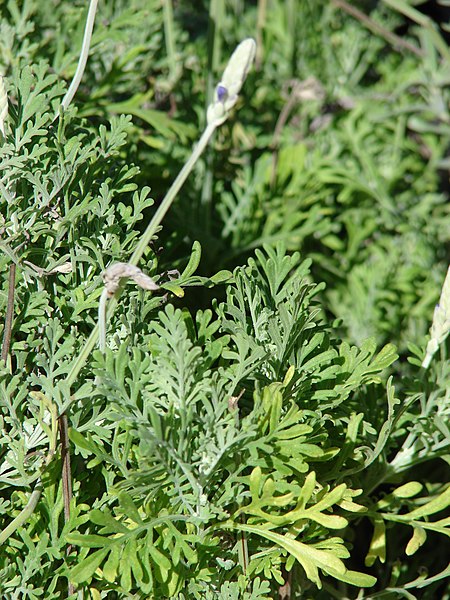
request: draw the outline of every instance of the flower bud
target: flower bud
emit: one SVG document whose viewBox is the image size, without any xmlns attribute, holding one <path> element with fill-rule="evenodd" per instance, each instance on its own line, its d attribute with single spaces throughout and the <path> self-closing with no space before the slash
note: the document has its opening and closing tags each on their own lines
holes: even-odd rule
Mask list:
<svg viewBox="0 0 450 600">
<path fill-rule="evenodd" d="M 247 38 L 240 43 L 233 53 L 226 67 L 221 80 L 216 87 L 214 102 L 209 105 L 207 112 L 207 123 L 219 125 L 225 121 L 230 111 L 237 102 L 239 92 L 246 78 L 248 72 L 254 60 L 256 51 L 256 42 L 251 38 Z"/>
</svg>

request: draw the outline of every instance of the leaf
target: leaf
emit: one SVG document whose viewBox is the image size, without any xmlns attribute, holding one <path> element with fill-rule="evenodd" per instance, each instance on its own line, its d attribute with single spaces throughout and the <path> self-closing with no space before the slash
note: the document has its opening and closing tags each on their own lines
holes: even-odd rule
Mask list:
<svg viewBox="0 0 450 600">
<path fill-rule="evenodd" d="M 140 555 L 142 551 L 142 547 L 138 547 L 137 541 L 135 537 L 131 537 L 128 543 L 130 550 L 129 554 L 130 558 L 130 563 L 133 576 L 136 582 L 139 583 L 143 580 L 144 572 L 141 564 Z"/>
<path fill-rule="evenodd" d="M 387 383 L 387 385 L 388 417 L 381 427 L 374 449 L 367 452 L 367 458 L 364 464 L 365 468 L 372 464 L 380 455 L 387 444 L 396 421 L 397 417 L 395 410 L 395 406 L 400 403 L 399 399 L 395 397 L 395 389 L 392 383 L 392 377 L 390 377 Z"/>
<path fill-rule="evenodd" d="M 368 566 L 372 566 L 378 558 L 382 564 L 386 559 L 386 527 L 383 519 L 377 517 L 374 521 L 374 530 L 367 555 L 366 554 L 365 563 Z"/>
<path fill-rule="evenodd" d="M 80 584 L 90 579 L 102 562 L 108 553 L 110 549 L 102 549 L 90 554 L 85 558 L 84 558 L 74 567 L 70 570 L 69 577 L 70 581 L 75 584 Z"/>
<path fill-rule="evenodd" d="M 166 138 L 172 139 L 176 136 L 182 136 L 183 139 L 191 133 L 191 126 L 171 118 L 165 112 L 147 108 L 141 108 L 145 105 L 147 98 L 151 92 L 145 94 L 138 93 L 123 102 L 119 102 L 111 103 L 105 107 L 110 113 L 134 115 L 150 125 L 161 135 Z"/>
<path fill-rule="evenodd" d="M 450 506 L 450 485 L 446 489 L 446 490 L 420 507 L 404 515 L 403 516 L 409 519 L 414 520 L 428 516 L 444 510 Z"/>
<path fill-rule="evenodd" d="M 134 552 L 135 548 L 128 540 L 123 549 L 120 564 L 120 584 L 123 589 L 127 592 L 131 591 L 132 580 L 131 567 L 134 560 L 138 560 Z"/>
<path fill-rule="evenodd" d="M 161 285 L 161 288 L 169 291 L 179 298 L 183 298 L 184 296 L 184 291 L 180 285 L 178 283 L 169 281 Z"/>
<path fill-rule="evenodd" d="M 120 564 L 121 548 L 118 544 L 114 544 L 111 548 L 108 558 L 102 568 L 103 574 L 106 580 L 112 583 L 117 579 L 119 564 Z"/>
<path fill-rule="evenodd" d="M 375 357 L 371 364 L 371 371 L 375 372 L 383 370 L 392 365 L 399 357 L 397 352 L 397 348 L 392 344 L 386 344 L 378 353 Z"/>
<path fill-rule="evenodd" d="M 416 553 L 419 548 L 424 544 L 427 538 L 427 533 L 425 529 L 418 526 L 414 526 L 413 531 L 413 535 L 409 541 L 406 547 L 405 552 L 408 557 Z"/>
<path fill-rule="evenodd" d="M 421 492 L 424 486 L 418 482 L 414 481 L 411 481 L 395 489 L 392 493 L 394 497 L 401 498 L 410 498 L 415 496 Z"/>
<path fill-rule="evenodd" d="M 304 544 L 293 539 L 268 530 L 258 526 L 242 524 L 233 524 L 232 528 L 259 535 L 273 542 L 296 558 L 304 569 L 307 577 L 321 589 L 322 585 L 318 570 L 319 569 L 341 581 L 346 572 L 345 564 L 337 557 L 329 552 L 317 549 L 309 545 Z M 373 585 L 373 583 L 367 583 L 365 585 Z"/>
<path fill-rule="evenodd" d="M 171 561 L 157 548 L 152 544 L 148 544 L 148 551 L 154 562 L 158 567 L 158 571 L 161 576 L 161 581 L 167 581 L 170 572 L 172 567 Z"/>
<path fill-rule="evenodd" d="M 99 446 L 92 438 L 91 434 L 87 433 L 85 436 L 80 432 L 73 428 L 69 428 L 69 438 L 77 447 L 86 452 L 90 454 L 94 454 L 96 457 L 102 461 L 110 463 L 117 465 L 116 461 Z"/>
<path fill-rule="evenodd" d="M 105 510 L 93 509 L 89 514 L 89 519 L 93 524 L 99 525 L 103 527 L 100 533 L 128 533 L 129 530 L 117 519 L 113 517 L 109 511 Z"/>
<path fill-rule="evenodd" d="M 228 270 L 220 270 L 208 279 L 205 283 L 206 286 L 209 287 L 209 283 L 216 285 L 224 283 L 228 281 L 232 278 L 232 274 L 233 273 Z"/>
<path fill-rule="evenodd" d="M 191 253 L 188 264 L 180 276 L 179 281 L 183 281 L 183 280 L 188 278 L 195 273 L 197 269 L 201 259 L 201 246 L 198 241 L 194 241 L 192 248 Z"/>
<path fill-rule="evenodd" d="M 77 532 L 73 532 L 66 535 L 66 539 L 67 543 L 89 548 L 100 547 L 106 547 L 114 545 L 116 541 L 107 537 L 94 534 L 85 534 Z"/>
<path fill-rule="evenodd" d="M 125 492 L 120 492 L 118 497 L 120 505 L 123 510 L 125 515 L 136 523 L 141 525 L 143 522 L 141 515 L 140 517 L 139 511 L 129 494 Z"/>
<path fill-rule="evenodd" d="M 366 588 L 373 587 L 377 582 L 376 577 L 363 573 L 351 570 L 346 570 L 344 574 L 334 573 L 332 569 L 330 569 L 328 574 L 343 582 L 358 587 Z"/>
</svg>

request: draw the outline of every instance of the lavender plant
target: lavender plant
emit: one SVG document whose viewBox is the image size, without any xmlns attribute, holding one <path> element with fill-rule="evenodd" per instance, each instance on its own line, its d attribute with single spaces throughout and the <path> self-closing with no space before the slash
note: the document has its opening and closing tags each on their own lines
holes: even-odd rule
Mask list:
<svg viewBox="0 0 450 600">
<path fill-rule="evenodd" d="M 1 8 L 0 70 L 1 175 L 0 304 L 2 348 L 0 367 L 0 596 L 7 598 L 147 598 L 255 600 L 266 598 L 446 598 L 449 572 L 445 557 L 450 499 L 446 470 L 449 458 L 445 283 L 427 343 L 425 335 L 439 291 L 439 278 L 446 235 L 445 193 L 436 193 L 436 167 L 445 167 L 445 97 L 446 52 L 434 33 L 421 32 L 421 45 L 403 61 L 386 46 L 386 36 L 368 36 L 365 25 L 343 17 L 336 4 L 315 3 L 298 10 L 294 3 L 258 3 L 258 13 L 238 2 L 209 11 L 224 16 L 219 33 L 223 47 L 255 30 L 259 39 L 257 83 L 242 104 L 239 90 L 255 56 L 254 41 L 246 39 L 222 74 L 209 73 L 218 81 L 210 107 L 204 111 L 204 38 L 191 37 L 183 19 L 183 1 L 177 5 L 118 1 L 99 6 L 87 62 L 76 75 L 87 15 L 84 4 L 9 3 Z M 379 9 L 374 16 L 388 32 L 399 25 L 399 15 Z M 409 348 L 408 365 L 399 362 L 388 336 Z M 190 157 L 188 149 L 200 118 L 206 129 Z M 209 227 L 199 228 L 202 206 L 209 193 Z M 205 163 L 199 157 L 217 129 L 214 148 Z M 197 293 L 211 288 L 216 299 L 209 303 Z M 203 16 L 189 8 L 191 23 Z M 291 81 L 314 73 L 316 80 Z M 443 133 L 433 130 L 437 114 Z M 302 53 L 295 45 L 301 29 Z M 239 121 L 229 112 L 240 106 Z"/>
</svg>

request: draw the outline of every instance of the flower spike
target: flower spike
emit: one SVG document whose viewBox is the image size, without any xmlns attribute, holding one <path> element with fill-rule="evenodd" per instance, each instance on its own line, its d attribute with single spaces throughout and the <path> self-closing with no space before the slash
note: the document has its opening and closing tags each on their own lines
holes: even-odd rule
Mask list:
<svg viewBox="0 0 450 600">
<path fill-rule="evenodd" d="M 207 120 L 208 124 L 221 125 L 226 119 L 230 111 L 234 106 L 238 99 L 238 95 L 245 80 L 248 72 L 255 58 L 256 50 L 256 42 L 251 38 L 247 38 L 240 43 L 232 54 L 223 74 L 222 79 L 216 87 L 214 102 L 208 107 L 207 116 Z"/>
</svg>

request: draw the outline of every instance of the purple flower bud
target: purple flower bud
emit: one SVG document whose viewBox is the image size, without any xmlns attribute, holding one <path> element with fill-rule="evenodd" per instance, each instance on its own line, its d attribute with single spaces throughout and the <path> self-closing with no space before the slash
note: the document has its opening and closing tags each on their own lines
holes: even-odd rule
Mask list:
<svg viewBox="0 0 450 600">
<path fill-rule="evenodd" d="M 224 86 L 220 84 L 219 83 L 216 90 L 217 92 L 217 96 L 219 101 L 222 102 L 225 100 L 228 94 L 227 88 Z"/>
</svg>

